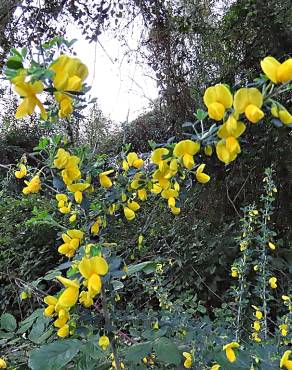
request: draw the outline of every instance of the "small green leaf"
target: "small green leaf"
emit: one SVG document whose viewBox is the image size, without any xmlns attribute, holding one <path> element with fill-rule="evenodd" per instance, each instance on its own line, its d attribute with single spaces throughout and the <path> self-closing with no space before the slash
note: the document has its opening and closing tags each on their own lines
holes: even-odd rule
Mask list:
<svg viewBox="0 0 292 370">
<path fill-rule="evenodd" d="M 7 68 L 14 70 L 16 70 L 22 68 L 23 68 L 22 59 L 20 57 L 16 56 L 13 56 L 9 58 L 6 64 Z"/>
<path fill-rule="evenodd" d="M 1 315 L 1 328 L 7 331 L 12 332 L 10 331 L 15 331 L 17 327 L 16 318 L 15 320 L 14 316 L 8 313 L 5 313 Z"/>
</svg>

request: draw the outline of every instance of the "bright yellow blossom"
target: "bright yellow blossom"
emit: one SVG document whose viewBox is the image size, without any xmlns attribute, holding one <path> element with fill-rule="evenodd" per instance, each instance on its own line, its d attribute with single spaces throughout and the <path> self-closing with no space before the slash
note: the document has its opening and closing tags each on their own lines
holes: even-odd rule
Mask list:
<svg viewBox="0 0 292 370">
<path fill-rule="evenodd" d="M 261 93 L 258 89 L 254 88 L 240 88 L 236 93 L 234 97 L 234 108 L 237 113 L 245 113 L 246 117 L 250 122 L 255 123 L 262 119 L 264 115 L 263 111 L 260 109 L 263 104 L 263 97 Z"/>
<path fill-rule="evenodd" d="M 197 168 L 196 173 L 196 178 L 199 183 L 206 183 L 210 180 L 210 176 L 205 173 L 203 173 L 205 166 L 205 164 L 202 164 Z"/>
<path fill-rule="evenodd" d="M 217 144 L 216 147 L 216 151 L 218 159 L 226 164 L 228 164 L 236 159 L 237 156 L 241 151 L 239 143 L 235 137 L 230 136 L 225 139 L 220 140 Z"/>
<path fill-rule="evenodd" d="M 65 287 L 66 288 L 62 293 L 58 299 L 58 301 L 57 305 L 62 307 L 63 308 L 69 309 L 76 304 L 79 294 L 79 284 L 77 279 L 73 280 L 68 279 L 61 276 L 56 277 Z"/>
<path fill-rule="evenodd" d="M 280 361 L 280 366 L 281 368 L 285 367 L 288 370 L 292 370 L 292 360 L 289 360 L 290 355 L 292 351 L 290 350 L 286 350 L 288 351 L 285 351 Z"/>
<path fill-rule="evenodd" d="M 92 224 L 91 228 L 91 232 L 93 235 L 97 235 L 99 232 L 101 224 L 102 226 L 102 221 L 101 217 L 97 217 L 96 221 Z"/>
<path fill-rule="evenodd" d="M 105 351 L 107 349 L 110 344 L 109 338 L 106 336 L 104 335 L 100 337 L 98 343 L 101 348 Z"/>
<path fill-rule="evenodd" d="M 226 108 L 231 108 L 233 99 L 232 95 L 229 89 L 225 85 L 221 84 L 217 84 L 217 85 L 207 88 L 204 94 L 203 98 L 204 102 L 208 109 L 209 118 L 219 121 L 223 119 L 225 112 Z"/>
<path fill-rule="evenodd" d="M 15 177 L 19 179 L 20 179 L 26 176 L 27 174 L 27 170 L 25 165 L 24 164 L 20 164 L 19 166 L 19 170 L 15 171 Z"/>
<path fill-rule="evenodd" d="M 286 324 L 281 324 L 280 326 L 279 324 L 279 328 L 281 332 L 281 335 L 285 337 L 286 335 L 287 337 L 288 331 L 288 325 Z"/>
<path fill-rule="evenodd" d="M 255 322 L 254 320 L 253 326 L 254 330 L 258 332 L 258 330 L 259 332 L 261 328 L 261 324 L 257 319 Z"/>
<path fill-rule="evenodd" d="M 69 326 L 66 324 L 60 328 L 57 332 L 57 336 L 62 337 L 60 338 L 64 338 L 68 336 L 69 334 Z"/>
<path fill-rule="evenodd" d="M 292 123 L 292 115 L 284 108 L 277 105 L 273 105 L 271 109 L 271 112 L 274 117 L 279 118 L 282 123 L 287 124 L 287 125 Z"/>
<path fill-rule="evenodd" d="M 41 114 L 41 118 L 45 120 L 47 118 L 47 114 L 45 110 L 43 105 L 36 95 L 42 92 L 44 88 L 42 81 L 37 81 L 30 83 L 23 81 L 21 81 L 15 84 L 15 90 L 20 96 L 24 98 L 23 100 L 17 109 L 15 116 L 18 119 L 22 118 L 33 113 L 36 106 L 38 106 L 40 110 Z"/>
<path fill-rule="evenodd" d="M 0 358 L 0 369 L 6 369 L 7 368 L 7 364 L 5 360 L 2 358 Z"/>
<path fill-rule="evenodd" d="M 99 174 L 99 180 L 102 187 L 106 188 L 110 188 L 112 186 L 112 182 L 108 175 L 112 174 L 115 171 L 113 170 L 109 170 L 104 172 L 103 172 Z"/>
<path fill-rule="evenodd" d="M 64 242 L 65 243 L 58 247 L 58 252 L 67 256 L 68 258 L 73 257 L 77 248 L 79 247 L 81 239 L 83 238 L 84 234 L 82 231 L 74 229 L 71 230 L 67 230 L 67 231 L 66 235 L 65 233 L 62 234 L 62 238 Z"/>
<path fill-rule="evenodd" d="M 270 80 L 275 83 L 283 83 L 287 82 L 292 79 L 292 58 L 287 59 L 285 62 L 281 63 L 276 59 L 274 57 L 268 56 L 261 61 L 261 67 L 263 71 Z"/>
<path fill-rule="evenodd" d="M 183 356 L 185 357 L 184 366 L 184 367 L 188 369 L 189 368 L 192 366 L 192 356 L 191 354 L 187 352 L 183 352 Z"/>
<path fill-rule="evenodd" d="M 81 274 L 86 280 L 86 287 L 87 285 L 89 295 L 93 298 L 101 292 L 102 282 L 100 276 L 106 275 L 108 271 L 108 265 L 105 259 L 99 256 L 89 258 L 83 257 L 78 267 Z"/>
<path fill-rule="evenodd" d="M 41 188 L 40 176 L 36 175 L 29 181 L 24 181 L 27 186 L 23 188 L 22 192 L 26 195 L 32 193 L 37 193 Z"/>
<path fill-rule="evenodd" d="M 275 250 L 276 249 L 276 245 L 271 242 L 269 242 L 268 245 L 270 249 Z"/>
<path fill-rule="evenodd" d="M 188 169 L 192 169 L 194 165 L 194 160 L 193 156 L 199 152 L 200 148 L 200 144 L 199 142 L 195 142 L 191 140 L 183 140 L 176 144 L 174 148 L 173 155 L 178 158 L 182 159 L 184 167 Z"/>
<path fill-rule="evenodd" d="M 231 268 L 231 275 L 233 278 L 237 278 L 238 276 L 238 268 L 234 266 L 232 267 Z"/>
<path fill-rule="evenodd" d="M 232 363 L 236 361 L 236 355 L 233 349 L 235 348 L 239 348 L 240 345 L 236 342 L 232 342 L 223 346 L 223 350 L 225 351 L 228 361 Z"/>
<path fill-rule="evenodd" d="M 221 366 L 219 364 L 215 364 L 209 369 L 212 370 L 219 370 Z"/>
<path fill-rule="evenodd" d="M 223 125 L 221 125 L 217 133 L 218 136 L 222 139 L 226 139 L 229 137 L 233 137 L 237 138 L 243 134 L 246 128 L 245 124 L 243 122 L 237 121 L 235 117 L 232 115 L 230 115 L 227 120 Z"/>
<path fill-rule="evenodd" d="M 129 152 L 125 160 L 123 160 L 122 166 L 125 171 L 126 171 L 131 167 L 135 167 L 133 168 L 139 169 L 143 166 L 144 162 L 143 160 L 138 158 L 138 155 L 134 152 Z"/>
<path fill-rule="evenodd" d="M 269 280 L 270 287 L 273 289 L 276 289 L 277 287 L 277 278 L 275 277 L 271 277 Z"/>
</svg>

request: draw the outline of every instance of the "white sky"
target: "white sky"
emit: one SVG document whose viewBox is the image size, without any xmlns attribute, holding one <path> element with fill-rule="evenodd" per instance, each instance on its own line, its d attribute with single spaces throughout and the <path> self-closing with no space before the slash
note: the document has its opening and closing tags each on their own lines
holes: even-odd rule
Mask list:
<svg viewBox="0 0 292 370">
<path fill-rule="evenodd" d="M 144 67 L 136 63 L 135 60 L 129 62 L 124 56 L 126 50 L 121 46 L 119 41 L 108 34 L 104 33 L 99 37 L 99 43 L 93 43 L 89 44 L 84 38 L 79 30 L 73 25 L 69 25 L 67 29 L 67 38 L 71 39 L 75 38 L 79 40 L 73 45 L 78 57 L 89 67 L 89 76 L 86 82 L 92 86 L 90 93 L 93 97 L 97 97 L 99 106 L 106 116 L 117 122 L 131 121 L 144 111 L 144 108 L 149 107 L 150 102 L 158 97 L 158 91 L 156 87 L 156 81 L 152 78 L 144 75 L 150 72 L 146 72 Z M 136 49 L 139 41 L 131 37 L 130 40 L 130 49 Z"/>
</svg>

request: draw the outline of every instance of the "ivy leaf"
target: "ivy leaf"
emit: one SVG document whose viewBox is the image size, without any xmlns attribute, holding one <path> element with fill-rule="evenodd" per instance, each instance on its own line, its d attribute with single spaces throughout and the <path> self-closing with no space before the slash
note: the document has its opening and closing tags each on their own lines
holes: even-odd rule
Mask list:
<svg viewBox="0 0 292 370">
<path fill-rule="evenodd" d="M 58 370 L 70 362 L 77 354 L 80 351 L 82 344 L 79 340 L 75 339 L 70 339 L 66 340 L 60 340 L 41 347 L 32 351 L 30 354 L 28 365 L 33 370 Z"/>
</svg>

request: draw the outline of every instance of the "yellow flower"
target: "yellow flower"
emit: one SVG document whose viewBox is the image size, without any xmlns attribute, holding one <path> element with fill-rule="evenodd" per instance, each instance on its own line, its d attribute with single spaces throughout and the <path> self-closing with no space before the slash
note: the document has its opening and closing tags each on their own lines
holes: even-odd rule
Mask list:
<svg viewBox="0 0 292 370">
<path fill-rule="evenodd" d="M 77 218 L 77 214 L 75 213 L 73 213 L 69 218 L 69 222 L 73 223 L 74 222 L 75 222 Z"/>
<path fill-rule="evenodd" d="M 292 123 L 292 116 L 286 109 L 276 106 L 278 105 L 273 105 L 271 109 L 271 112 L 274 117 L 279 118 L 282 123 L 287 124 L 287 125 Z"/>
<path fill-rule="evenodd" d="M 124 214 L 127 219 L 127 220 L 132 221 L 135 217 L 136 216 L 134 211 L 131 209 L 127 207 L 124 207 Z"/>
<path fill-rule="evenodd" d="M 62 238 L 64 242 L 65 243 L 58 247 L 58 252 L 65 255 L 69 258 L 73 256 L 74 255 L 76 250 L 79 246 L 82 238 L 83 238 L 84 234 L 82 231 L 74 229 L 71 230 L 67 230 L 67 233 L 62 234 Z"/>
<path fill-rule="evenodd" d="M 281 331 L 281 335 L 283 336 L 287 336 L 288 332 L 288 325 L 286 324 L 281 324 L 280 326 L 279 324 L 279 328 Z"/>
<path fill-rule="evenodd" d="M 261 61 L 261 67 L 263 71 L 270 80 L 275 83 L 283 83 L 287 82 L 292 79 L 292 58 L 290 58 L 284 62 L 282 63 L 278 62 L 274 57 L 268 56 Z"/>
<path fill-rule="evenodd" d="M 252 333 L 252 338 L 255 342 L 259 342 L 257 343 L 261 342 L 261 338 L 259 337 L 257 332 L 253 332 L 255 333 Z"/>
<path fill-rule="evenodd" d="M 187 352 L 183 352 L 183 356 L 185 357 L 184 366 L 186 368 L 190 368 L 192 365 L 192 356 L 191 354 Z"/>
<path fill-rule="evenodd" d="M 0 369 L 4 369 L 8 367 L 7 366 L 6 361 L 2 358 L 0 358 Z"/>
<path fill-rule="evenodd" d="M 83 257 L 78 267 L 81 274 L 86 280 L 86 282 L 89 294 L 92 298 L 96 295 L 100 293 L 102 285 L 102 282 L 100 276 L 106 275 L 108 271 L 108 265 L 105 259 L 99 256 L 94 257 L 90 258 Z"/>
<path fill-rule="evenodd" d="M 210 180 L 210 176 L 204 173 L 203 174 L 204 167 L 205 169 L 205 164 L 202 164 L 197 168 L 196 173 L 196 178 L 198 182 L 202 183 L 206 183 Z"/>
<path fill-rule="evenodd" d="M 215 364 L 209 369 L 212 370 L 219 370 L 221 366 L 219 364 Z"/>
<path fill-rule="evenodd" d="M 271 242 L 269 242 L 268 245 L 270 249 L 275 250 L 276 249 L 276 245 Z"/>
<path fill-rule="evenodd" d="M 231 108 L 233 99 L 230 91 L 225 85 L 221 84 L 217 84 L 217 85 L 207 88 L 204 94 L 203 100 L 208 109 L 209 118 L 219 121 L 223 119 L 225 112 L 226 108 Z"/>
<path fill-rule="evenodd" d="M 127 154 L 126 160 L 123 161 L 123 168 L 126 172 L 129 168 L 129 167 L 133 167 L 137 169 L 139 169 L 143 166 L 144 162 L 143 160 L 138 158 L 138 156 L 135 152 L 131 152 Z"/>
<path fill-rule="evenodd" d="M 91 296 L 88 291 L 82 291 L 79 296 L 79 301 L 84 307 L 88 308 L 92 306 L 94 302 L 93 303 L 93 298 Z"/>
<path fill-rule="evenodd" d="M 54 86 L 58 91 L 54 93 L 56 99 L 59 103 L 60 107 L 59 113 L 59 117 L 62 118 L 67 117 L 73 110 L 73 99 L 65 93 L 67 91 L 80 91 L 82 87 L 82 84 L 88 75 L 88 69 L 79 59 L 70 57 L 65 55 L 61 55 L 57 60 L 52 63 L 50 69 L 54 71 L 55 75 L 53 81 Z"/>
<path fill-rule="evenodd" d="M 60 328 L 57 332 L 57 335 L 62 338 L 64 338 L 68 336 L 69 334 L 69 327 L 66 323 L 64 326 Z"/>
<path fill-rule="evenodd" d="M 59 169 L 64 169 L 70 157 L 70 153 L 63 149 L 64 148 L 59 148 L 56 155 L 54 162 L 54 166 Z"/>
<path fill-rule="evenodd" d="M 232 363 L 236 361 L 236 357 L 235 353 L 233 349 L 235 348 L 239 348 L 239 344 L 236 342 L 232 342 L 223 346 L 223 350 L 225 351 L 228 361 Z"/>
<path fill-rule="evenodd" d="M 97 217 L 96 221 L 92 224 L 91 228 L 91 232 L 93 235 L 97 235 L 99 232 L 100 226 L 102 225 L 102 221 L 101 217 Z"/>
<path fill-rule="evenodd" d="M 106 350 L 110 344 L 109 338 L 106 336 L 104 335 L 99 338 L 99 342 L 98 343 L 100 347 L 104 350 Z"/>
<path fill-rule="evenodd" d="M 259 320 L 261 320 L 263 316 L 261 311 L 260 308 L 256 307 L 258 306 L 252 305 L 252 308 L 256 311 L 255 314 L 256 318 Z"/>
<path fill-rule="evenodd" d="M 280 366 L 281 368 L 285 367 L 288 370 L 292 370 L 292 360 L 289 360 L 290 354 L 291 354 L 291 350 L 286 350 L 288 351 L 285 351 L 280 361 Z"/>
<path fill-rule="evenodd" d="M 254 320 L 253 326 L 254 330 L 258 332 L 259 330 L 260 332 L 261 327 L 261 323 L 260 322 L 256 320 L 255 322 Z"/>
<path fill-rule="evenodd" d="M 217 133 L 218 136 L 223 139 L 224 138 L 233 137 L 237 138 L 243 134 L 246 128 L 245 124 L 242 122 L 237 121 L 233 115 L 230 115 L 227 120 L 223 125 L 221 125 Z"/>
<path fill-rule="evenodd" d="M 167 156 L 169 154 L 169 150 L 165 148 L 157 148 L 152 152 L 151 159 L 152 163 L 153 163 L 159 166 L 160 165 L 164 162 L 164 161 L 163 157 Z"/>
<path fill-rule="evenodd" d="M 68 279 L 61 276 L 56 277 L 66 288 L 62 293 L 58 299 L 58 301 L 57 305 L 62 306 L 60 307 L 65 308 L 69 309 L 76 304 L 79 294 L 79 284 L 77 279 L 73 280 Z"/>
<path fill-rule="evenodd" d="M 275 277 L 271 277 L 269 280 L 270 287 L 273 289 L 276 289 L 277 287 L 277 278 Z"/>
<path fill-rule="evenodd" d="M 83 195 L 81 191 L 76 191 L 74 194 L 74 198 L 76 202 L 76 203 L 81 204 L 83 199 Z"/>
<path fill-rule="evenodd" d="M 218 159 L 226 164 L 228 164 L 236 159 L 237 156 L 241 151 L 239 143 L 235 137 L 230 136 L 225 139 L 220 140 L 217 144 L 216 147 L 216 152 Z"/>
<path fill-rule="evenodd" d="M 145 188 L 140 188 L 142 189 L 138 189 L 137 193 L 138 197 L 141 201 L 145 201 L 147 198 L 147 192 Z"/>
<path fill-rule="evenodd" d="M 213 150 L 211 145 L 207 145 L 204 147 L 204 151 L 205 155 L 210 156 L 212 155 Z"/>
<path fill-rule="evenodd" d="M 69 319 L 70 318 L 69 313 L 67 308 L 63 308 L 63 307 L 57 304 L 56 307 L 56 309 L 58 313 L 58 319 L 54 321 L 54 325 L 56 328 L 60 328 L 64 327 Z"/>
<path fill-rule="evenodd" d="M 140 205 L 135 201 L 128 200 L 127 204 L 128 208 L 129 208 L 133 211 L 135 212 L 140 209 Z"/>
<path fill-rule="evenodd" d="M 62 172 L 62 178 L 64 182 L 67 186 L 73 184 L 71 183 L 75 180 L 79 180 L 81 177 L 81 173 L 78 166 L 80 161 L 80 158 L 76 156 L 69 156 L 69 157 L 66 162 L 65 167 Z"/>
<path fill-rule="evenodd" d="M 254 88 L 240 88 L 236 93 L 234 97 L 234 106 L 236 113 L 242 113 L 244 112 L 247 118 L 250 122 L 255 123 L 262 119 L 264 117 L 264 113 L 261 109 L 263 102 L 263 97 L 261 93 L 258 89 Z"/>
<path fill-rule="evenodd" d="M 44 315 L 47 317 L 52 317 L 55 312 L 55 310 L 58 300 L 53 296 L 47 296 L 44 298 L 44 302 L 48 305 L 44 311 Z"/>
<path fill-rule="evenodd" d="M 90 184 L 88 183 L 74 183 L 76 184 L 71 184 L 67 186 L 67 188 L 70 192 L 74 193 L 78 191 L 82 192 L 89 188 L 90 186 Z"/>
<path fill-rule="evenodd" d="M 105 188 L 109 188 L 113 185 L 111 179 L 107 176 L 114 172 L 114 170 L 110 170 L 103 172 L 99 174 L 99 179 L 101 186 Z"/>
<path fill-rule="evenodd" d="M 231 267 L 231 275 L 233 278 L 237 278 L 238 276 L 238 271 L 237 267 Z"/>
<path fill-rule="evenodd" d="M 184 167 L 191 170 L 194 165 L 194 160 L 193 156 L 199 152 L 200 148 L 200 143 L 189 140 L 183 140 L 176 144 L 174 148 L 173 155 L 178 158 L 182 159 Z"/>
<path fill-rule="evenodd" d="M 24 164 L 20 164 L 19 166 L 19 170 L 15 172 L 15 177 L 19 179 L 20 179 L 26 176 L 27 174 L 27 170 L 25 165 Z"/>
<path fill-rule="evenodd" d="M 38 175 L 36 175 L 29 181 L 24 181 L 27 186 L 22 189 L 24 190 L 22 190 L 25 195 L 32 193 L 37 193 L 41 188 L 41 184 L 40 179 Z"/>
<path fill-rule="evenodd" d="M 36 96 L 37 94 L 42 92 L 44 87 L 42 81 L 36 81 L 33 83 L 29 83 L 24 81 L 20 81 L 15 84 L 15 90 L 20 96 L 24 98 L 22 102 L 17 109 L 15 116 L 18 119 L 25 117 L 27 115 L 31 115 L 34 111 L 35 107 L 38 106 L 40 110 L 41 114 L 41 118 L 45 120 L 47 118 L 47 114 L 42 103 Z"/>
<path fill-rule="evenodd" d="M 124 366 L 123 362 L 120 362 L 120 367 L 121 369 L 125 369 L 125 364 Z M 116 365 L 115 361 L 112 361 L 112 366 L 115 370 L 116 369 Z"/>
</svg>

